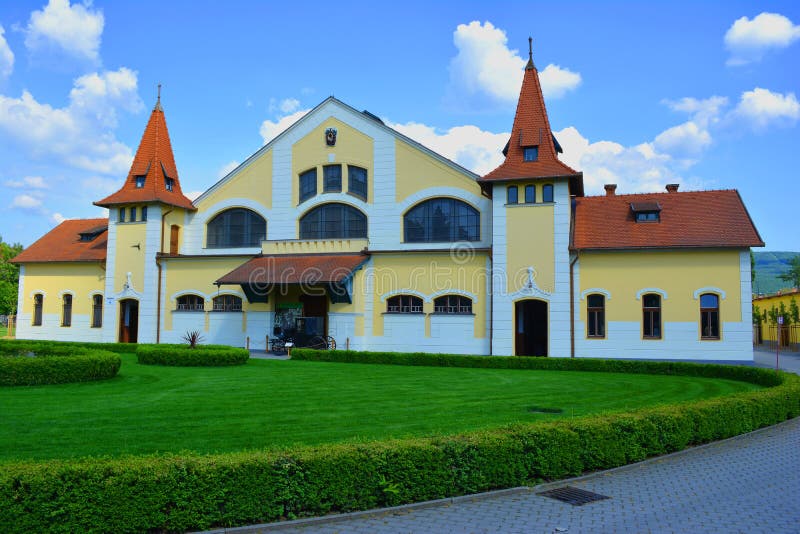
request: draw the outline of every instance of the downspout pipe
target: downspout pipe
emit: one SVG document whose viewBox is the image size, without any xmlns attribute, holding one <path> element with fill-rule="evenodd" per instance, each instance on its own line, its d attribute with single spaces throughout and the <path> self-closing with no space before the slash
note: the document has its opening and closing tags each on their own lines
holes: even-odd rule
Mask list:
<svg viewBox="0 0 800 534">
<path fill-rule="evenodd" d="M 161 215 L 161 230 L 160 247 L 155 259 L 157 267 L 157 321 L 156 344 L 160 343 L 160 336 L 161 306 L 162 292 L 161 288 L 162 284 L 162 267 L 160 255 L 163 254 L 165 228 L 165 219 L 174 209 L 169 209 Z"/>
<path fill-rule="evenodd" d="M 569 271 L 570 279 L 570 357 L 575 359 L 575 324 L 574 313 L 575 309 L 574 288 L 574 266 L 578 259 L 577 252 L 575 256 L 570 262 L 570 267 Z"/>
</svg>

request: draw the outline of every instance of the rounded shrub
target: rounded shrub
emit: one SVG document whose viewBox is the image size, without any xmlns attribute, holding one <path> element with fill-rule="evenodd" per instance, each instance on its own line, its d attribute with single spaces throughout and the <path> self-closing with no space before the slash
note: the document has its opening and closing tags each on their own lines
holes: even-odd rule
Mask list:
<svg viewBox="0 0 800 534">
<path fill-rule="evenodd" d="M 35 385 L 58 384 L 109 379 L 117 375 L 121 365 L 121 357 L 113 352 L 74 346 L 66 346 L 56 343 L 33 343 L 11 341 L 0 343 L 0 386 Z"/>
<path fill-rule="evenodd" d="M 207 345 L 191 348 L 184 345 L 141 345 L 136 348 L 137 359 L 140 364 L 151 365 L 180 366 L 224 366 L 241 365 L 247 363 L 250 356 L 248 349 L 216 345 Z"/>
</svg>

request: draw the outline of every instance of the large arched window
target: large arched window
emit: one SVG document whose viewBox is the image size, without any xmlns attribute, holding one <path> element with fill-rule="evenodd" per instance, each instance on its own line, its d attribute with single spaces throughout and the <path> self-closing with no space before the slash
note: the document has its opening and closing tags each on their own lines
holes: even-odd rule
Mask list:
<svg viewBox="0 0 800 534">
<path fill-rule="evenodd" d="M 434 198 L 422 202 L 410 209 L 404 216 L 404 242 L 439 242 L 480 241 L 480 214 L 476 209 L 464 202 L 453 198 Z"/>
<path fill-rule="evenodd" d="M 337 203 L 329 203 L 316 207 L 305 214 L 300 220 L 300 239 L 326 239 L 349 238 L 367 238 L 367 219 L 365 215 L 355 208 L 345 204 Z"/>
<path fill-rule="evenodd" d="M 222 212 L 215 216 L 207 225 L 207 248 L 216 248 L 256 247 L 261 245 L 262 241 L 266 239 L 266 223 L 265 219 L 253 211 L 245 208 L 233 208 Z"/>
</svg>

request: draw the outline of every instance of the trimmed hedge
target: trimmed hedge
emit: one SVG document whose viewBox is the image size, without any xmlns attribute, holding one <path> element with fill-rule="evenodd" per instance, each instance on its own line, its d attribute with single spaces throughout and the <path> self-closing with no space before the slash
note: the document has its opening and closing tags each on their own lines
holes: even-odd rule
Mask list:
<svg viewBox="0 0 800 534">
<path fill-rule="evenodd" d="M 800 377 L 763 369 L 648 362 L 607 362 L 580 360 L 568 365 L 596 366 L 594 370 L 735 377 L 774 387 L 679 405 L 643 409 L 622 413 L 538 423 L 514 424 L 490 430 L 447 436 L 201 456 L 191 453 L 115 458 L 6 463 L 0 467 L 0 524 L 19 532 L 37 531 L 62 532 L 89 531 L 137 532 L 198 530 L 373 508 L 530 484 L 616 466 L 749 431 L 800 415 Z M 405 361 L 475 362 L 438 356 L 426 361 L 415 356 Z M 322 359 L 308 351 L 294 350 L 293 356 Z M 542 362 L 538 359 L 494 358 L 502 361 Z M 565 364 L 554 359 L 556 368 Z"/>
<path fill-rule="evenodd" d="M 14 342 L 3 342 L 0 346 L 0 386 L 41 385 L 80 382 L 109 379 L 117 375 L 121 365 L 121 359 L 119 355 L 111 352 L 78 347 L 67 347 L 54 344 L 50 346 L 39 344 L 34 345 Z"/>
<path fill-rule="evenodd" d="M 38 347 L 56 348 L 65 347 L 89 349 L 96 349 L 119 354 L 128 353 L 133 354 L 138 344 L 130 343 L 110 343 L 88 342 L 67 342 L 47 340 L 4 339 L 0 341 L 0 347 L 5 346 L 24 346 L 33 351 L 38 350 Z"/>
<path fill-rule="evenodd" d="M 246 364 L 250 356 L 248 349 L 214 345 L 204 345 L 194 348 L 190 348 L 185 345 L 141 345 L 136 348 L 137 359 L 140 364 L 151 365 L 182 366 L 229 366 Z"/>
<path fill-rule="evenodd" d="M 328 351 L 299 348 L 291 351 L 291 359 L 326 362 L 455 367 L 574 371 L 601 372 L 614 372 L 636 374 L 655 374 L 693 376 L 738 380 L 764 386 L 775 386 L 782 382 L 775 373 L 765 373 L 764 369 L 751 366 L 704 364 L 680 361 L 665 362 L 645 360 L 625 360 L 578 358 L 493 357 L 444 354 L 418 353 L 370 352 L 338 350 Z"/>
</svg>

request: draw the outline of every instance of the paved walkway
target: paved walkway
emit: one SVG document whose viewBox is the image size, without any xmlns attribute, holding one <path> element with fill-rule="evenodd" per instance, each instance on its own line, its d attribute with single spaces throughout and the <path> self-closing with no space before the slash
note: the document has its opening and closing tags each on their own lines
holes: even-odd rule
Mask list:
<svg viewBox="0 0 800 534">
<path fill-rule="evenodd" d="M 734 533 L 800 533 L 800 417 L 782 424 L 738 437 L 632 465 L 579 478 L 541 486 L 449 500 L 433 504 L 342 516 L 333 522 L 330 518 L 230 529 L 226 532 L 248 533 L 267 532 L 294 533 L 509 533 L 615 533 L 619 532 Z M 543 496 L 537 492 L 567 485 L 591 491 L 611 498 L 575 507 Z"/>
<path fill-rule="evenodd" d="M 734 533 L 800 533 L 800 417 L 770 428 L 617 469 L 531 488 L 523 488 L 395 508 L 337 516 L 216 531 L 242 533 L 276 532 L 283 533 L 438 533 L 615 533 L 619 532 Z M 537 494 L 542 491 L 568 485 L 600 494 L 610 498 L 579 506 L 573 506 Z M 780 368 L 800 374 L 800 354 L 780 354 Z M 775 367 L 775 353 L 755 351 L 752 366 Z"/>
</svg>

